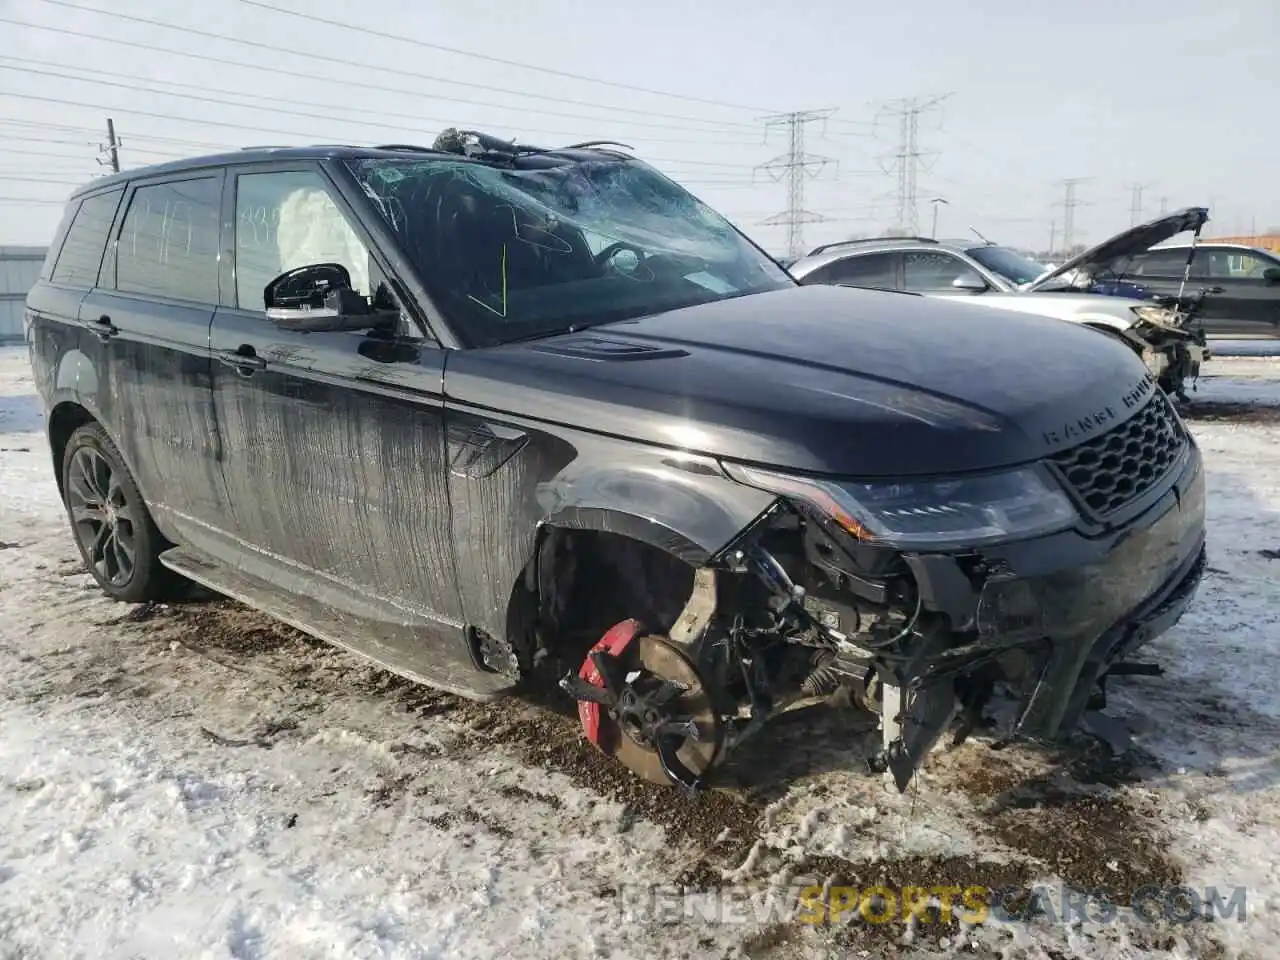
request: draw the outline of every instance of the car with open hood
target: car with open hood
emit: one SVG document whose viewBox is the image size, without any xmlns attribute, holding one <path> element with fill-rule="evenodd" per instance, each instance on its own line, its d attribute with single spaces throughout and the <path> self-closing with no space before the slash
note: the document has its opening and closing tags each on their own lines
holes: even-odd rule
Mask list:
<svg viewBox="0 0 1280 960">
<path fill-rule="evenodd" d="M 1280 253 L 1243 244 L 1210 240 L 1166 242 L 1145 252 L 1118 257 L 1106 269 L 1106 278 L 1097 282 L 1121 285 L 1147 298 L 1177 300 L 1189 288 L 1205 291 L 1195 315 L 1195 323 L 1209 337 L 1280 338 Z"/>
<path fill-rule="evenodd" d="M 949 241 L 918 237 L 868 239 L 823 245 L 788 266 L 788 271 L 802 284 L 841 284 L 903 291 L 941 298 L 966 299 L 981 297 L 984 305 L 1019 313 L 1039 315 L 1086 325 L 1122 342 L 1141 357 L 1167 393 L 1184 398 L 1184 383 L 1196 376 L 1208 353 L 1203 332 L 1177 303 L 1152 303 L 1143 291 L 1118 285 L 1109 270 L 1119 257 L 1135 254 L 1187 230 L 1198 231 L 1207 219 L 1207 210 L 1190 208 L 1123 232 L 1051 269 L 1011 249 L 988 242 Z"/>
<path fill-rule="evenodd" d="M 704 785 L 730 752 L 780 713 L 839 697 L 881 717 L 874 763 L 904 787 L 929 748 L 952 724 L 965 736 L 1003 690 L 1020 705 L 1010 735 L 1054 739 L 1101 705 L 1104 679 L 1131 671 L 1130 656 L 1181 616 L 1204 571 L 1204 478 L 1196 442 L 1134 353 L 1083 328 L 958 302 L 798 283 L 712 209 L 641 160 L 603 143 L 544 150 L 450 129 L 432 146 L 262 148 L 185 160 L 98 179 L 74 193 L 26 307 L 26 334 L 58 484 L 76 545 L 101 590 L 128 603 L 166 597 L 181 578 L 204 584 L 414 680 L 465 696 L 492 701 L 545 681 L 576 700 L 586 738 L 644 778 L 664 784 Z"/>
</svg>

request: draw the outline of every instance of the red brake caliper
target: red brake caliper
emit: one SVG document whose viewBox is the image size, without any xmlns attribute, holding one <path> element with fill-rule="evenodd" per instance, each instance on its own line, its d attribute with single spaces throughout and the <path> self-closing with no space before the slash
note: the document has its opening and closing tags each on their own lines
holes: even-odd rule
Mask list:
<svg viewBox="0 0 1280 960">
<path fill-rule="evenodd" d="M 638 620 L 628 619 L 617 624 L 608 630 L 589 652 L 579 671 L 579 677 L 594 686 L 604 688 L 604 681 L 591 659 L 591 653 L 601 651 L 616 657 L 621 657 L 643 627 Z M 578 705 L 579 716 L 587 739 L 594 744 L 599 745 L 600 704 L 579 700 Z"/>
</svg>

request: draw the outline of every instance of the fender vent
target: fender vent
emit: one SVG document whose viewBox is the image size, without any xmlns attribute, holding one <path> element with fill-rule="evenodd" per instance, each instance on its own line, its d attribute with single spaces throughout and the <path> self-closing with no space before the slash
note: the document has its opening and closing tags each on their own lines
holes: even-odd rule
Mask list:
<svg viewBox="0 0 1280 960">
<path fill-rule="evenodd" d="M 601 362 L 616 362 L 683 357 L 689 355 L 686 350 L 608 337 L 586 335 L 573 338 L 559 340 L 555 343 L 541 344 L 533 348 L 538 352 Z"/>
<path fill-rule="evenodd" d="M 1141 411 L 1114 429 L 1049 458 L 1076 496 L 1096 517 L 1106 517 L 1142 496 L 1166 477 L 1179 461 L 1188 441 L 1186 433 L 1163 392 L 1156 389 L 1151 399 Z"/>
</svg>

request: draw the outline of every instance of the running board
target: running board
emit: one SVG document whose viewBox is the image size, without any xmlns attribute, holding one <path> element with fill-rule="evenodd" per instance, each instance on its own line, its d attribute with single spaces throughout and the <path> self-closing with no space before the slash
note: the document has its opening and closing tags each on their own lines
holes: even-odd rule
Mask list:
<svg viewBox="0 0 1280 960">
<path fill-rule="evenodd" d="M 459 625 L 439 622 L 342 589 L 343 609 L 302 592 L 309 582 L 301 573 L 286 572 L 293 584 L 277 585 L 261 574 L 230 565 L 190 547 L 174 547 L 158 555 L 163 566 L 201 585 L 255 609 L 309 635 L 360 656 L 410 680 L 473 700 L 490 700 L 507 692 L 513 685 L 511 679 L 478 670 L 468 654 L 464 629 Z"/>
</svg>

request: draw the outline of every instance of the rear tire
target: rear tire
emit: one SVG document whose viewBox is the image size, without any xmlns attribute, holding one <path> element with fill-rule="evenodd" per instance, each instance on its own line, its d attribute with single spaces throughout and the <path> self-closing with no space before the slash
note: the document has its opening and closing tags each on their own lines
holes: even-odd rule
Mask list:
<svg viewBox="0 0 1280 960">
<path fill-rule="evenodd" d="M 116 446 L 97 422 L 78 427 L 67 441 L 62 464 L 63 497 L 75 541 L 87 568 L 105 594 L 118 601 L 135 603 L 166 598 L 174 580 L 158 560 L 159 553 L 168 546 L 155 524 L 133 478 Z"/>
</svg>

